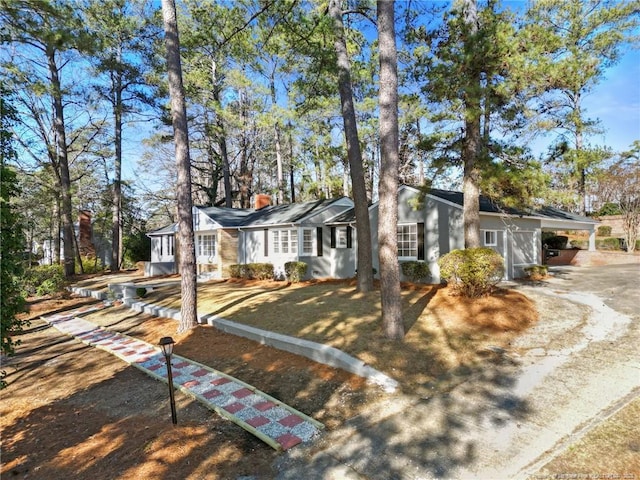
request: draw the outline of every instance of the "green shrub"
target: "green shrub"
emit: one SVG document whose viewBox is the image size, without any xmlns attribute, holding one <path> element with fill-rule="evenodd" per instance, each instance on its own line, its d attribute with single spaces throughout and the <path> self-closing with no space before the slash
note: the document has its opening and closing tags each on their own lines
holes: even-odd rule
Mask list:
<svg viewBox="0 0 640 480">
<path fill-rule="evenodd" d="M 602 225 L 597 228 L 597 236 L 607 237 L 607 236 L 611 235 L 612 227 L 606 225 Z"/>
<path fill-rule="evenodd" d="M 32 296 L 36 295 L 41 296 L 59 292 L 64 289 L 66 283 L 62 265 L 48 265 L 46 266 L 39 266 L 26 269 L 21 279 L 21 288 L 26 296 Z"/>
<path fill-rule="evenodd" d="M 248 278 L 252 279 L 265 280 L 274 278 L 274 268 L 273 264 L 269 263 L 252 263 L 247 265 L 248 271 Z"/>
<path fill-rule="evenodd" d="M 640 251 L 640 239 L 638 239 L 637 241 L 636 239 L 635 246 L 635 251 Z"/>
<path fill-rule="evenodd" d="M 597 245 L 600 249 L 605 250 L 623 250 L 624 239 L 610 237 L 608 238 L 601 239 L 597 241 Z"/>
<path fill-rule="evenodd" d="M 136 289 L 136 296 L 140 298 L 144 298 L 146 296 L 147 292 L 147 288 L 143 287 L 139 287 L 137 288 Z"/>
<path fill-rule="evenodd" d="M 75 273 L 96 273 L 101 272 L 105 269 L 100 259 L 96 257 L 81 256 L 82 268 L 81 270 L 76 259 Z"/>
<path fill-rule="evenodd" d="M 568 236 L 558 236 L 554 235 L 543 240 L 543 242 L 548 248 L 553 249 L 566 249 L 568 242 Z"/>
<path fill-rule="evenodd" d="M 306 274 L 308 266 L 305 262 L 294 261 L 290 262 L 286 262 L 284 266 L 285 272 L 286 277 L 289 282 L 295 283 L 299 282 L 303 279 Z"/>
<path fill-rule="evenodd" d="M 274 275 L 274 268 L 272 264 L 268 263 L 252 263 L 250 264 L 234 264 L 229 266 L 229 273 L 232 278 L 253 279 L 265 280 L 266 279 L 273 279 Z"/>
<path fill-rule="evenodd" d="M 231 264 L 233 265 L 229 265 L 228 270 L 229 268 L 229 274 L 231 278 L 245 278 L 245 275 L 246 265 L 236 264 Z"/>
<path fill-rule="evenodd" d="M 548 275 L 548 265 L 534 265 L 532 266 L 526 267 L 523 269 L 527 277 L 533 280 L 541 279 Z"/>
<path fill-rule="evenodd" d="M 570 242 L 570 246 L 575 249 L 588 249 L 589 244 L 588 240 L 573 240 Z"/>
<path fill-rule="evenodd" d="M 459 293 L 470 298 L 475 298 L 489 294 L 495 286 L 502 278 L 504 274 L 504 261 L 500 254 L 489 248 L 481 247 L 462 250 L 455 250 L 445 255 L 438 260 L 441 277 L 453 288 Z"/>
<path fill-rule="evenodd" d="M 404 276 L 414 283 L 425 281 L 431 278 L 431 273 L 429 267 L 427 263 L 422 261 L 406 261 L 400 263 L 401 269 Z"/>
</svg>

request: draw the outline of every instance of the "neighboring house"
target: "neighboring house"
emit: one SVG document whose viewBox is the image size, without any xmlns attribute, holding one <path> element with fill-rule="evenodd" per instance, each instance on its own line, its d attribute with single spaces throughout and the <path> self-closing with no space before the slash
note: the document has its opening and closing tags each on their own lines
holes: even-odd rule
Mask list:
<svg viewBox="0 0 640 480">
<path fill-rule="evenodd" d="M 74 247 L 80 250 L 80 255 L 91 258 L 98 258 L 103 265 L 109 265 L 111 258 L 111 240 L 94 231 L 92 217 L 92 213 L 87 210 L 79 210 L 78 222 L 74 224 Z M 42 254 L 39 263 L 42 265 L 52 265 L 55 261 L 55 243 L 52 239 L 42 240 L 41 244 L 34 241 L 31 248 L 34 253 Z M 60 251 L 59 256 L 61 261 L 64 261 L 64 240 L 61 233 L 60 238 Z"/>
<path fill-rule="evenodd" d="M 284 264 L 289 261 L 302 261 L 308 264 L 307 278 L 350 278 L 356 274 L 357 254 L 357 233 L 353 202 L 346 198 L 268 207 L 257 209 L 232 209 L 216 207 L 194 207 L 194 222 L 198 273 L 211 272 L 212 276 L 227 277 L 229 264 L 267 262 L 273 264 L 276 275 L 283 276 Z M 399 261 L 417 260 L 428 262 L 433 282 L 438 283 L 440 279 L 437 261 L 441 256 L 455 249 L 464 248 L 462 193 L 433 189 L 425 195 L 415 188 L 403 186 L 399 189 L 398 206 L 398 239 Z M 500 207 L 485 197 L 480 198 L 480 216 L 482 244 L 495 250 L 505 258 L 505 277 L 509 279 L 523 277 L 525 267 L 542 263 L 541 231 L 546 230 L 588 230 L 590 234 L 590 250 L 595 249 L 595 228 L 597 221 L 549 208 L 538 211 L 524 211 Z M 175 235 L 175 226 L 170 226 L 147 234 L 152 238 L 152 266 L 157 262 L 171 262 L 170 257 L 162 256 L 162 245 L 174 245 L 168 237 Z M 372 231 L 373 267 L 379 272 L 377 234 L 378 202 L 369 207 Z"/>
<path fill-rule="evenodd" d="M 151 251 L 150 262 L 145 262 L 145 275 L 152 276 L 176 273 L 177 269 L 176 265 L 175 250 L 175 241 L 177 229 L 177 223 L 175 223 L 147 233 L 151 241 Z"/>
</svg>

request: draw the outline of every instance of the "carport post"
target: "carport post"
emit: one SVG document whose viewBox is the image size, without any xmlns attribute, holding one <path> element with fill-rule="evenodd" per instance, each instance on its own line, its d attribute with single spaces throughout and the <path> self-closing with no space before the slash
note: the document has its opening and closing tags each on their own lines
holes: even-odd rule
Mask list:
<svg viewBox="0 0 640 480">
<path fill-rule="evenodd" d="M 591 226 L 590 228 L 589 243 L 588 251 L 596 251 L 596 231 L 595 226 Z"/>
</svg>

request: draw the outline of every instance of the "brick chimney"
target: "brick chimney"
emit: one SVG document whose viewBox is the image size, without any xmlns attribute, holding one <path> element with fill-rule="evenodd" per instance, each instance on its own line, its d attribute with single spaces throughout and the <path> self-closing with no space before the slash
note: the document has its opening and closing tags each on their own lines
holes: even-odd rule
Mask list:
<svg viewBox="0 0 640 480">
<path fill-rule="evenodd" d="M 271 197 L 270 195 L 262 194 L 256 194 L 254 199 L 255 205 L 255 209 L 258 210 L 271 205 Z"/>
<path fill-rule="evenodd" d="M 86 210 L 81 210 L 79 214 L 79 222 L 78 245 L 81 254 L 87 256 L 95 256 L 95 248 L 92 242 L 91 212 Z"/>
</svg>

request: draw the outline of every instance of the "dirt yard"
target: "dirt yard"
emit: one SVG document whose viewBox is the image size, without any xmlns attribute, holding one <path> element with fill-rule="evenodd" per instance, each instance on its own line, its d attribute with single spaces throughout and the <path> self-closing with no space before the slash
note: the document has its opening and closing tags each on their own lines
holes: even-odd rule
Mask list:
<svg viewBox="0 0 640 480">
<path fill-rule="evenodd" d="M 171 426 L 167 387 L 113 356 L 62 335 L 38 317 L 96 301 L 84 298 L 30 299 L 30 326 L 23 335 L 15 357 L 2 360 L 8 387 L 0 392 L 0 426 L 2 430 L 2 478 L 95 479 L 109 478 L 200 479 L 273 478 L 272 463 L 278 454 L 257 439 L 179 392 L 177 396 L 178 426 Z M 467 302 L 438 287 L 422 287 L 406 294 L 410 321 L 405 342 L 400 346 L 382 340 L 378 327 L 372 327 L 363 342 L 369 342 L 369 351 L 355 338 L 344 348 L 376 364 L 402 383 L 402 393 L 419 394 L 423 388 L 446 390 L 487 361 L 493 361 L 486 346 L 507 344 L 538 318 L 533 303 L 517 292 L 503 291 L 491 298 Z M 357 376 L 221 332 L 212 327 L 201 326 L 184 335 L 175 335 L 176 321 L 136 313 L 120 306 L 86 317 L 91 321 L 155 344 L 161 336 L 171 335 L 178 340 L 175 352 L 239 378 L 324 423 L 328 429 L 334 429 L 387 395 Z M 365 314 L 358 309 L 370 308 L 372 297 L 355 300 L 348 285 L 342 285 L 331 299 L 316 291 L 311 302 L 304 287 L 286 294 L 293 309 L 314 303 L 317 310 L 326 301 L 334 310 L 341 301 L 351 305 L 353 319 Z M 333 331 L 325 330 L 329 343 L 353 336 L 348 317 L 330 321 Z M 244 304 L 247 324 L 252 317 L 263 317 L 275 303 L 262 294 L 262 311 Z M 292 325 L 299 334 L 303 329 L 317 341 L 323 339 L 320 324 Z M 240 320 L 243 313 L 229 311 L 229 319 Z M 234 285 L 235 290 L 252 286 Z"/>
</svg>

